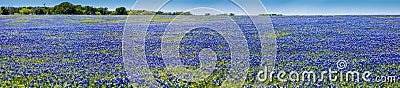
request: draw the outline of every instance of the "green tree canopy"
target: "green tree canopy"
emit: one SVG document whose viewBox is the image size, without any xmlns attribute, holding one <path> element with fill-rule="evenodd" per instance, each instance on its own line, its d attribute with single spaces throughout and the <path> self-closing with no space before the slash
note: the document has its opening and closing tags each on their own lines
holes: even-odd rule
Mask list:
<svg viewBox="0 0 400 88">
<path fill-rule="evenodd" d="M 116 15 L 127 15 L 127 12 L 125 7 L 119 7 L 115 9 Z"/>
<path fill-rule="evenodd" d="M 64 2 L 58 5 L 54 6 L 54 12 L 58 14 L 73 14 L 75 11 L 75 6 L 72 4 L 68 2 Z"/>
<path fill-rule="evenodd" d="M 45 14 L 46 14 L 46 9 L 44 8 L 40 8 L 36 9 L 34 13 L 38 15 Z"/>
<path fill-rule="evenodd" d="M 86 11 L 86 15 L 92 15 L 96 13 L 94 12 L 96 12 L 94 7 L 90 6 L 85 6 L 82 8 Z"/>
<path fill-rule="evenodd" d="M 37 15 L 46 14 L 59 14 L 78 15 L 129 15 L 156 15 L 154 14 L 161 15 L 191 15 L 191 13 L 189 12 L 168 12 L 156 11 L 136 10 L 128 10 L 124 7 L 119 7 L 117 8 L 113 11 L 108 11 L 108 8 L 102 7 L 85 6 L 79 5 L 75 5 L 68 2 L 63 2 L 53 7 L 5 7 L 3 5 L 0 9 L 0 14 L 5 15 L 20 14 L 33 14 Z"/>
<path fill-rule="evenodd" d="M 85 11 L 81 5 L 75 5 L 75 10 L 74 14 L 80 14 L 85 15 L 86 13 L 86 9 Z"/>
<path fill-rule="evenodd" d="M 235 14 L 234 13 L 230 13 L 229 16 L 234 16 Z"/>
<path fill-rule="evenodd" d="M 96 15 L 101 15 L 101 12 L 97 12 L 99 11 L 95 12 Z"/>
<path fill-rule="evenodd" d="M 96 11 L 101 13 L 100 14 L 100 15 L 104 15 L 109 14 L 108 8 L 104 8 L 100 7 L 101 8 L 96 8 Z"/>
<path fill-rule="evenodd" d="M 2 12 L 3 13 L 0 13 L 2 15 L 7 15 L 9 11 L 8 10 L 6 7 L 0 7 L 0 8 Z"/>
<path fill-rule="evenodd" d="M 27 8 L 21 8 L 23 9 L 19 10 L 19 13 L 22 14 L 31 14 L 32 12 L 32 10 Z"/>
</svg>

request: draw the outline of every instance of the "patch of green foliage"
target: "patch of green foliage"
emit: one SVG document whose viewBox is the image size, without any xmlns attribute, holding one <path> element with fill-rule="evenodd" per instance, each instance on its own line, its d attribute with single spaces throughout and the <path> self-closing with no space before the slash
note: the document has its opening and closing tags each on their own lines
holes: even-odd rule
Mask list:
<svg viewBox="0 0 400 88">
<path fill-rule="evenodd" d="M 156 15 L 154 14 L 161 15 L 193 15 L 189 12 L 164 12 L 160 11 L 156 12 L 156 11 L 136 10 L 131 10 L 127 9 L 124 7 L 119 7 L 114 10 L 115 11 L 110 11 L 105 7 L 101 7 L 97 8 L 92 6 L 88 6 L 76 5 L 69 2 L 63 2 L 53 7 L 25 7 L 27 6 L 21 7 L 1 7 L 0 10 L 0 14 L 3 15 L 23 14 L 42 15 L 54 14 L 81 15 L 129 15 Z"/>
</svg>

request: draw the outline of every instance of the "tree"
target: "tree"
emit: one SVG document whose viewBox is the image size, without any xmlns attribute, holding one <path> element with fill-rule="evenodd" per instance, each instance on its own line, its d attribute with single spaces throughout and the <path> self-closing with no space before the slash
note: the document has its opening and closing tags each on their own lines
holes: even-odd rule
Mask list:
<svg viewBox="0 0 400 88">
<path fill-rule="evenodd" d="M 63 2 L 53 7 L 6 7 L 2 6 L 0 9 L 0 13 L 1 15 L 18 14 L 31 14 L 35 15 L 50 14 L 56 14 L 83 15 L 105 15 L 109 14 L 114 15 L 128 15 L 126 14 L 133 15 L 156 15 L 154 14 L 161 15 L 193 15 L 189 12 L 170 12 L 156 11 L 136 10 L 128 10 L 124 7 L 119 7 L 117 8 L 113 11 L 108 11 L 108 8 L 103 7 L 95 8 L 97 7 L 87 6 L 75 5 L 71 3 L 67 2 Z"/>
<path fill-rule="evenodd" d="M 75 11 L 75 6 L 72 4 L 68 2 L 64 2 L 58 5 L 54 6 L 54 12 L 58 14 L 73 14 Z"/>
<path fill-rule="evenodd" d="M 205 16 L 210 16 L 212 14 L 208 13 L 205 13 Z"/>
<path fill-rule="evenodd" d="M 144 15 L 155 15 L 157 13 L 153 11 L 143 11 L 143 12 L 139 14 Z"/>
<path fill-rule="evenodd" d="M 99 11 L 95 12 L 96 15 L 101 15 L 101 12 L 97 12 Z"/>
<path fill-rule="evenodd" d="M 31 14 L 32 12 L 32 10 L 27 8 L 21 8 L 23 9 L 19 10 L 19 13 L 22 14 Z"/>
<path fill-rule="evenodd" d="M 172 15 L 172 12 L 163 12 L 163 15 Z"/>
<path fill-rule="evenodd" d="M 161 11 L 157 11 L 156 14 L 158 15 L 162 15 L 164 13 Z"/>
<path fill-rule="evenodd" d="M 46 14 L 46 9 L 44 8 L 39 8 L 37 9 L 36 9 L 34 13 L 38 15 Z"/>
<path fill-rule="evenodd" d="M 8 15 L 9 13 L 8 9 L 5 7 L 1 7 L 0 9 L 2 10 L 2 14 L 1 12 L 0 14 L 4 15 Z"/>
<path fill-rule="evenodd" d="M 19 13 L 20 8 L 12 7 L 7 7 L 7 9 L 6 7 L 7 11 L 3 11 L 3 13 L 10 14 L 15 14 Z"/>
<path fill-rule="evenodd" d="M 193 15 L 189 12 L 182 12 L 184 13 L 180 14 L 181 15 Z"/>
<path fill-rule="evenodd" d="M 229 16 L 234 16 L 235 14 L 234 13 L 230 13 Z"/>
<path fill-rule="evenodd" d="M 100 7 L 101 8 L 96 8 L 96 11 L 101 13 L 99 14 L 101 15 L 105 15 L 109 13 L 108 10 L 108 8 L 104 8 Z"/>
<path fill-rule="evenodd" d="M 111 13 L 109 14 L 114 15 L 118 15 L 116 11 L 111 11 Z"/>
<path fill-rule="evenodd" d="M 54 9 L 54 6 L 53 8 L 49 8 L 46 13 L 47 14 L 57 14 Z"/>
<path fill-rule="evenodd" d="M 183 13 L 184 12 L 173 12 L 172 16 L 173 15 L 179 15 Z"/>
<path fill-rule="evenodd" d="M 82 15 L 86 14 L 86 9 L 85 11 L 81 5 L 75 5 L 75 10 L 74 14 L 77 14 Z"/>
<path fill-rule="evenodd" d="M 115 9 L 116 15 L 127 15 L 127 12 L 125 7 L 120 7 Z"/>
<path fill-rule="evenodd" d="M 92 15 L 96 13 L 94 12 L 96 12 L 94 7 L 90 6 L 85 6 L 84 9 L 86 11 L 86 15 Z"/>
</svg>

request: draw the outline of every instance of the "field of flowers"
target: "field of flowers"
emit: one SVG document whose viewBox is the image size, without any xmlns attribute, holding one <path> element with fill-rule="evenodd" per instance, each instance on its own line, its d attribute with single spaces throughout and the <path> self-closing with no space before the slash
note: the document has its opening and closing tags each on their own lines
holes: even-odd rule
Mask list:
<svg viewBox="0 0 400 88">
<path fill-rule="evenodd" d="M 126 16 L 55 16 L 0 16 L 0 87 L 113 87 L 128 87 L 137 86 L 135 79 L 131 79 L 128 75 L 124 67 L 124 63 L 122 53 L 122 38 L 125 24 Z M 278 16 L 271 18 L 276 33 L 277 53 L 274 66 L 276 70 L 295 70 L 299 71 L 308 70 L 318 71 L 317 73 L 331 68 L 337 70 L 336 62 L 339 60 L 347 60 L 347 67 L 339 71 L 372 71 L 374 75 L 385 76 L 400 75 L 400 16 Z M 184 48 L 189 51 L 197 50 L 205 48 L 210 48 L 219 52 L 218 60 L 222 63 L 226 60 L 231 58 L 227 53 L 230 51 L 225 42 L 214 42 L 212 40 L 216 41 L 225 41 L 219 34 L 205 28 L 201 28 L 198 30 L 191 31 L 192 35 L 197 35 L 202 32 L 213 33 L 216 35 L 211 35 L 196 37 L 186 37 L 181 43 Z M 366 87 L 370 86 L 379 87 L 399 87 L 400 83 L 400 77 L 397 77 L 395 83 L 383 82 L 340 82 L 332 82 L 326 81 L 314 82 L 283 82 L 275 81 L 262 83 L 263 85 L 312 86 L 331 86 Z M 184 58 L 199 58 L 197 57 L 191 57 L 192 52 L 180 51 Z M 190 62 L 199 62 L 198 59 L 188 59 L 191 70 L 199 67 L 195 64 L 190 64 Z M 212 46 L 197 46 L 193 48 L 185 46 L 193 46 L 191 42 L 208 44 Z M 164 21 L 173 20 L 172 18 L 158 18 L 152 20 Z M 203 42 L 208 40 L 204 37 L 212 37 L 211 42 Z M 140 19 L 140 16 L 136 16 L 129 19 Z M 217 73 L 212 76 L 221 77 Z M 245 36 L 251 38 L 255 36 Z M 202 40 L 197 42 L 193 40 Z M 170 86 L 170 84 L 164 84 Z"/>
<path fill-rule="evenodd" d="M 376 76 L 391 76 L 400 74 L 400 18 L 397 16 L 290 16 L 286 17 L 275 17 L 272 19 L 277 33 L 284 35 L 277 38 L 278 50 L 276 65 L 277 69 L 290 70 L 296 70 L 300 71 L 305 70 L 310 70 L 319 72 L 326 71 L 329 69 L 336 70 L 345 72 L 348 71 L 371 71 Z M 371 82 L 334 82 L 324 81 L 313 84 L 309 84 L 306 82 L 295 82 L 294 85 L 311 85 L 313 86 L 318 85 L 337 86 L 360 87 L 366 87 L 370 86 L 381 87 L 399 87 L 398 76 L 396 79 L 397 81 L 393 83 L 383 82 L 377 82 L 373 75 Z M 337 60 L 347 60 L 347 68 L 339 70 L 336 65 Z"/>
</svg>

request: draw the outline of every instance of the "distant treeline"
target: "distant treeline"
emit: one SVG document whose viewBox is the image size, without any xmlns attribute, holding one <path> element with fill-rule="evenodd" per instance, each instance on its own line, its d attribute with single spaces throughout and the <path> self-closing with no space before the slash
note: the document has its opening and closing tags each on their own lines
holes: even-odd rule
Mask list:
<svg viewBox="0 0 400 88">
<path fill-rule="evenodd" d="M 259 14 L 259 16 L 283 16 L 283 14 Z"/>
<path fill-rule="evenodd" d="M 97 8 L 92 6 L 87 6 L 75 5 L 68 2 L 64 2 L 52 7 L 44 7 L 46 6 L 40 7 L 0 7 L 0 14 L 3 15 L 13 15 L 17 14 L 34 15 L 59 15 L 57 14 L 66 15 L 153 15 L 157 14 L 162 15 L 193 15 L 189 12 L 167 12 L 157 11 L 135 10 L 128 10 L 124 7 L 119 7 L 117 8 L 113 11 L 109 11 L 108 8 L 102 7 Z"/>
</svg>

